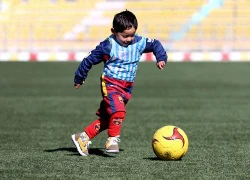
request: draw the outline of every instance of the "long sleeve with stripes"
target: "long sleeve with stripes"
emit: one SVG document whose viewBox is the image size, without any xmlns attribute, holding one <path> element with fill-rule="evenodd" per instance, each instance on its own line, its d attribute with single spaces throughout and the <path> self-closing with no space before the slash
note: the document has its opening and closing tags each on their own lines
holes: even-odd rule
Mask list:
<svg viewBox="0 0 250 180">
<path fill-rule="evenodd" d="M 87 77 L 89 71 L 93 65 L 98 64 L 102 62 L 104 63 L 104 67 L 102 73 L 102 75 L 121 80 L 124 80 L 129 82 L 133 82 L 135 77 L 138 66 L 139 61 L 143 53 L 153 52 L 155 56 L 157 61 L 167 61 L 167 56 L 166 52 L 161 44 L 158 40 L 152 39 L 147 38 L 136 35 L 131 44 L 126 47 L 120 45 L 117 41 L 114 35 L 111 36 L 99 44 L 95 49 L 91 51 L 89 55 L 83 59 L 83 60 L 75 73 L 75 80 L 74 78 L 75 83 L 81 84 Z"/>
</svg>

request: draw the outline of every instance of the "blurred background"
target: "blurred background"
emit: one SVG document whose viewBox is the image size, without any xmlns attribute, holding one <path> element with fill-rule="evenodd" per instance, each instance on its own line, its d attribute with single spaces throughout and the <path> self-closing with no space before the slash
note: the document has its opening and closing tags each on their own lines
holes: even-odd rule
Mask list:
<svg viewBox="0 0 250 180">
<path fill-rule="evenodd" d="M 27 61 L 45 61 L 50 60 L 65 61 L 69 60 L 76 61 L 82 60 L 83 56 L 110 35 L 110 29 L 112 26 L 112 21 L 115 14 L 126 9 L 130 10 L 137 16 L 139 24 L 138 30 L 138 34 L 143 36 L 160 40 L 166 49 L 169 55 L 169 61 L 203 61 L 207 60 L 216 61 L 250 61 L 250 0 L 182 0 L 178 1 L 166 0 L 147 0 L 143 1 L 137 0 L 94 0 L 90 1 L 86 0 L 0 0 L 0 61 L 14 60 Z M 155 57 L 150 54 L 142 57 L 143 60 L 153 60 Z"/>
</svg>

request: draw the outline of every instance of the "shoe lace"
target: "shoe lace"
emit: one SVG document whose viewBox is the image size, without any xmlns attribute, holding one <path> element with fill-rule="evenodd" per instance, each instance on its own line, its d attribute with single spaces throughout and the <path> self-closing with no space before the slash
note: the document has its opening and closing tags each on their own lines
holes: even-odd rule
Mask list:
<svg viewBox="0 0 250 180">
<path fill-rule="evenodd" d="M 120 139 L 119 137 L 118 137 L 112 137 L 112 140 L 117 143 L 122 141 Z"/>
<path fill-rule="evenodd" d="M 88 139 L 90 138 L 88 138 L 82 134 L 81 133 L 80 137 L 84 143 L 84 141 L 87 141 L 86 144 L 87 149 L 91 143 L 92 145 L 92 142 Z"/>
<path fill-rule="evenodd" d="M 86 145 L 87 147 L 88 148 L 91 143 L 92 145 L 92 142 L 91 141 L 87 141 Z"/>
</svg>

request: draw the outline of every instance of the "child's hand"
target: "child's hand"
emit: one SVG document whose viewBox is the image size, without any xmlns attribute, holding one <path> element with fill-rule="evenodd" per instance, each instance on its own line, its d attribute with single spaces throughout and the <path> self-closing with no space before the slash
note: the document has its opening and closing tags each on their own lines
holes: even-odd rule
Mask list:
<svg viewBox="0 0 250 180">
<path fill-rule="evenodd" d="M 75 83 L 74 85 L 77 90 L 81 85 L 82 84 L 79 84 Z"/>
<path fill-rule="evenodd" d="M 165 61 L 160 61 L 159 62 L 158 61 L 156 65 L 160 70 L 164 70 L 162 69 L 164 68 L 166 64 Z"/>
</svg>

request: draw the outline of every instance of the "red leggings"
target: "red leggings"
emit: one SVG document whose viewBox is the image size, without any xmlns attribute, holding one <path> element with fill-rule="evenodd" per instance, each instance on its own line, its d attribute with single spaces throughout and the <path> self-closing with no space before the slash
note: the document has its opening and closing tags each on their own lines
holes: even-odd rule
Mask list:
<svg viewBox="0 0 250 180">
<path fill-rule="evenodd" d="M 126 113 L 122 111 L 118 111 L 120 112 L 116 112 L 109 117 L 111 118 L 107 119 L 99 118 L 94 121 L 88 126 L 86 127 L 85 131 L 89 137 L 91 139 L 95 137 L 97 135 L 104 130 L 108 129 L 108 133 L 107 131 L 109 137 L 113 137 L 118 136 L 120 135 L 121 129 L 125 116 Z"/>
<path fill-rule="evenodd" d="M 130 98 L 131 98 L 131 94 L 134 84 L 133 82 L 129 82 L 112 78 L 105 76 L 102 75 L 101 80 L 101 90 L 103 99 L 100 104 L 100 108 L 98 109 L 96 113 L 100 118 L 97 119 L 90 124 L 85 130 L 85 131 L 91 139 L 104 130 L 108 130 L 107 134 L 108 132 L 109 137 L 113 137 L 121 135 L 120 134 L 121 129 L 126 113 L 126 105 Z"/>
</svg>

